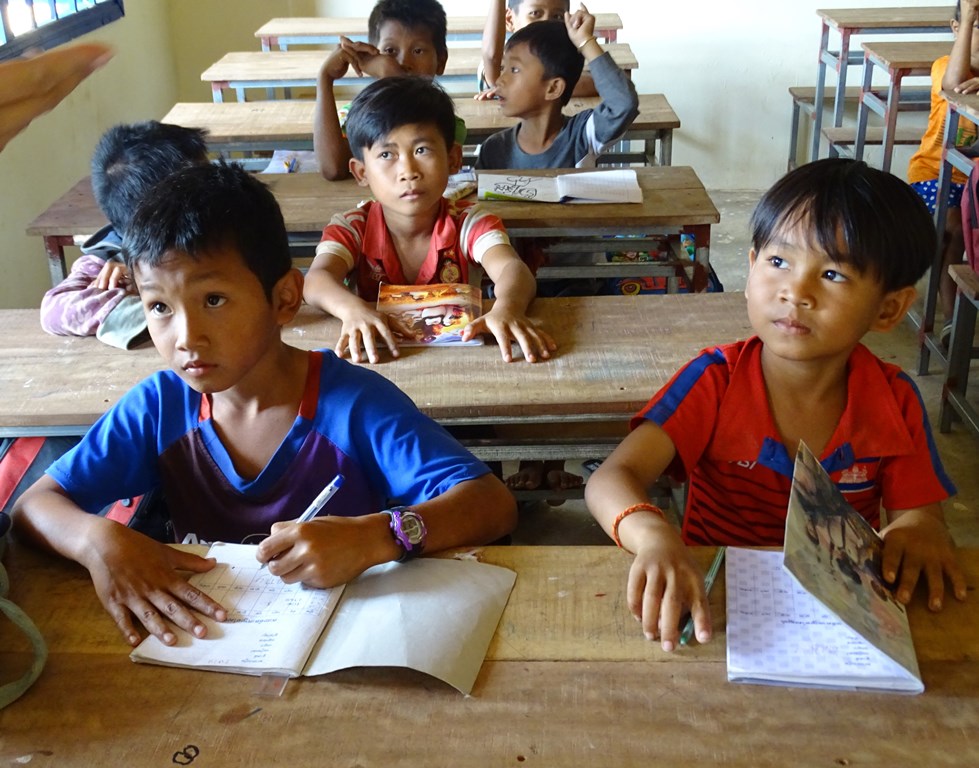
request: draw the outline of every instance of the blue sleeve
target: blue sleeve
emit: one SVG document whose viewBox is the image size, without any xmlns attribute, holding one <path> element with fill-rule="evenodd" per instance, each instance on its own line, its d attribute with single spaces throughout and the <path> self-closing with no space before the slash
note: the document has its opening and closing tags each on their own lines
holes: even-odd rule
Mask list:
<svg viewBox="0 0 979 768">
<path fill-rule="evenodd" d="M 137 496 L 155 488 L 159 483 L 158 458 L 160 450 L 170 440 L 169 436 L 161 432 L 160 425 L 165 423 L 170 431 L 182 432 L 185 421 L 173 416 L 163 421 L 160 416 L 166 397 L 165 374 L 158 374 L 141 382 L 128 392 L 90 428 L 79 444 L 49 467 L 47 472 L 83 510 L 95 513 L 119 499 Z"/>
</svg>

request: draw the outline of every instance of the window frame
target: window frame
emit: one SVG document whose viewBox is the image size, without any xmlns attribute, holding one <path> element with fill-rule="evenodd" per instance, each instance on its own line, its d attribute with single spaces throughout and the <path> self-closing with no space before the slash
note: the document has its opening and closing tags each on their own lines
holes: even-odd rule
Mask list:
<svg viewBox="0 0 979 768">
<path fill-rule="evenodd" d="M 0 43 L 0 61 L 19 58 L 32 49 L 48 50 L 108 24 L 125 16 L 124 0 L 104 0 L 89 8 L 77 9 L 69 15 L 55 19 L 42 26 L 12 37 L 7 20 L 7 10 L 8 0 L 0 0 L 0 21 L 5 42 Z M 53 4 L 53 0 L 36 0 L 31 4 L 40 3 Z"/>
</svg>

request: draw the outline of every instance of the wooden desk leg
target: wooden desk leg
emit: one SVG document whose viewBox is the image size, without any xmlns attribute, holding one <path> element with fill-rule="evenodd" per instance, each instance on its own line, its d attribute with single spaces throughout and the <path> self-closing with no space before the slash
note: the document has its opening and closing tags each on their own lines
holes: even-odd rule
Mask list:
<svg viewBox="0 0 979 768">
<path fill-rule="evenodd" d="M 659 156 L 658 161 L 660 166 L 670 166 L 672 162 L 672 129 L 666 129 L 660 133 L 659 150 Z M 649 152 L 647 147 L 647 157 Z"/>
<path fill-rule="evenodd" d="M 953 415 L 958 414 L 973 433 L 979 436 L 979 420 L 966 399 L 966 393 L 972 354 L 972 342 L 974 338 L 977 312 L 976 298 L 967 296 L 960 288 L 956 293 L 953 317 L 953 328 L 949 349 L 948 361 L 941 399 L 939 418 L 940 432 L 946 433 L 951 430 Z"/>
<path fill-rule="evenodd" d="M 882 170 L 886 172 L 890 172 L 896 129 L 896 124 L 900 107 L 900 96 L 903 77 L 910 74 L 910 70 L 900 69 L 891 73 L 891 83 L 886 104 L 884 118 Z"/>
<path fill-rule="evenodd" d="M 228 86 L 228 83 L 224 81 L 216 81 L 211 83 L 212 95 L 212 101 L 215 103 L 223 103 L 223 88 Z"/>
<path fill-rule="evenodd" d="M 793 98 L 792 115 L 790 133 L 789 151 L 787 165 L 787 171 L 792 171 L 797 165 L 799 132 L 800 128 L 801 109 L 801 105 L 798 99 Z"/>
<path fill-rule="evenodd" d="M 864 64 L 864 77 L 860 97 L 858 112 L 858 120 L 856 137 L 854 147 L 854 158 L 862 161 L 870 108 L 865 99 L 867 95 L 872 89 L 872 80 L 874 63 L 870 57 L 865 55 Z M 835 156 L 832 151 L 830 156 Z"/>
<path fill-rule="evenodd" d="M 827 65 L 826 60 L 829 56 L 828 46 L 829 24 L 823 19 L 818 61 L 815 98 L 815 107 L 813 127 L 813 133 L 811 139 L 810 159 L 815 160 L 819 157 L 822 115 L 822 108 L 825 90 L 825 81 Z M 839 72 L 839 65 L 837 61 L 836 71 Z M 792 153 L 793 148 L 789 148 Z"/>
<path fill-rule="evenodd" d="M 52 287 L 57 286 L 67 275 L 67 269 L 64 251 L 64 247 L 73 244 L 73 238 L 69 236 L 47 236 L 43 238 L 44 246 L 47 255 L 49 271 Z"/>
<path fill-rule="evenodd" d="M 271 47 L 275 38 L 268 36 L 264 36 L 260 38 L 261 42 L 262 52 L 271 52 Z"/>
<path fill-rule="evenodd" d="M 922 315 L 918 324 L 919 352 L 918 375 L 925 375 L 929 373 L 931 350 L 928 337 L 933 332 L 944 260 L 944 241 L 948 208 L 947 200 L 950 187 L 953 168 L 949 158 L 949 152 L 954 146 L 954 138 L 957 134 L 959 121 L 959 113 L 950 103 L 947 108 L 942 155 L 942 161 L 940 165 L 934 222 L 936 227 L 937 243 L 936 251 L 930 268 Z"/>
</svg>

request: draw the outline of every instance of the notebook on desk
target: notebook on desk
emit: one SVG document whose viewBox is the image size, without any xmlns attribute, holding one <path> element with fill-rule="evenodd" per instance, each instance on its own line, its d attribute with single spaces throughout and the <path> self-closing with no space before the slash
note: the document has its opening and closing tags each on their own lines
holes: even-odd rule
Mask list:
<svg viewBox="0 0 979 768">
<path fill-rule="evenodd" d="M 370 568 L 347 585 L 325 590 L 285 583 L 257 563 L 254 546 L 217 543 L 207 553 L 219 561 L 213 570 L 192 576 L 189 582 L 219 602 L 229 613 L 225 623 L 202 617 L 209 633 L 204 640 L 179 631 L 176 646 L 166 646 L 154 636 L 147 637 L 131 654 L 133 661 L 253 675 L 314 676 L 358 666 L 388 666 L 413 668 L 438 678 L 467 694 L 472 688 L 516 577 L 512 570 L 468 560 L 422 558 L 405 563 L 388 563 Z"/>
<path fill-rule="evenodd" d="M 787 517 L 784 552 L 727 548 L 727 648 L 729 681 L 843 689 L 868 689 L 916 693 L 924 691 L 904 606 L 896 601 L 880 573 L 882 540 L 866 521 L 850 507 L 812 453 L 801 443 L 796 459 Z"/>
</svg>

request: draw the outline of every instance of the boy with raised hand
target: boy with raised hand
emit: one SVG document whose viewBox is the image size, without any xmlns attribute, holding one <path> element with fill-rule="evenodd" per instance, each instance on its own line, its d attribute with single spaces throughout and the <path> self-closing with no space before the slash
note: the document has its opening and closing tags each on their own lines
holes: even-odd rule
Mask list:
<svg viewBox="0 0 979 768">
<path fill-rule="evenodd" d="M 138 623 L 168 645 L 177 641 L 173 625 L 202 638 L 207 630 L 194 611 L 221 621 L 227 617 L 222 606 L 189 586 L 180 571 L 207 572 L 214 561 L 176 550 L 90 512 L 119 497 L 137 495 L 159 485 L 165 493 L 178 539 L 192 533 L 202 540 L 236 541 L 272 531 L 257 549 L 257 559 L 285 581 L 325 588 L 347 582 L 372 565 L 449 547 L 490 542 L 506 534 L 515 524 L 515 502 L 499 480 L 383 377 L 338 359 L 331 351 L 302 351 L 283 342 L 280 332 L 302 306 L 302 276 L 292 267 L 284 221 L 271 191 L 237 165 L 194 166 L 177 173 L 146 196 L 127 229 L 124 251 L 147 316 L 150 333 L 168 368 L 137 385 L 102 417 L 74 450 L 57 461 L 18 501 L 13 519 L 21 535 L 88 568 L 101 601 L 129 643 L 139 643 Z M 337 473 L 345 478 L 326 515 L 304 523 L 292 522 Z"/>
<path fill-rule="evenodd" d="M 446 39 L 446 15 L 438 0 L 378 0 L 368 19 L 368 43 L 356 42 L 342 37 L 340 44 L 323 63 L 318 78 L 313 130 L 314 148 L 321 173 L 328 180 L 348 178 L 351 150 L 337 112 L 333 82 L 343 77 L 352 69 L 359 76 L 367 75 L 376 78 L 403 75 L 434 77 L 444 72 L 448 54 Z M 459 119 L 456 124 L 456 137 L 461 145 L 465 139 L 465 123 Z"/>
<path fill-rule="evenodd" d="M 379 283 L 410 285 L 470 282 L 470 273 L 481 268 L 493 282 L 496 299 L 491 310 L 470 324 L 462 333 L 465 340 L 487 331 L 497 339 L 504 361 L 512 361 L 511 341 L 517 342 L 530 363 L 549 358 L 556 345 L 549 335 L 535 326 L 525 314 L 537 291 L 534 277 L 513 250 L 501 221 L 469 203 L 449 201 L 442 196 L 450 174 L 459 171 L 462 147 L 454 140 L 455 116 L 452 100 L 438 85 L 419 77 L 391 77 L 374 82 L 355 97 L 347 122 L 350 147 L 354 154 L 349 166 L 359 185 L 369 187 L 374 200 L 334 218 L 325 229 L 306 279 L 305 301 L 341 319 L 342 328 L 336 351 L 360 363 L 362 346 L 370 363 L 379 363 L 379 341 L 397 358 L 399 348 L 387 317 L 375 309 Z M 357 294 L 344 286 L 348 276 Z"/>
<path fill-rule="evenodd" d="M 886 512 L 882 569 L 900 601 L 907 604 L 920 577 L 927 583 L 929 609 L 941 609 L 946 576 L 958 601 L 966 598 L 966 587 L 940 503 L 956 490 L 942 468 L 920 395 L 911 379 L 896 366 L 883 362 L 860 343 L 867 331 L 888 331 L 901 321 L 915 297 L 915 284 L 930 266 L 936 246 L 934 227 L 922 202 L 903 181 L 855 160 L 827 159 L 804 165 L 785 176 L 763 196 L 752 218 L 752 245 L 746 293 L 749 320 L 757 335 L 745 341 L 708 348 L 678 372 L 632 421 L 633 431 L 592 476 L 585 489 L 588 508 L 616 543 L 635 555 L 627 583 L 628 605 L 649 639 L 659 638 L 665 651 L 675 648 L 681 616 L 689 609 L 700 643 L 712 636 L 703 576 L 685 545 L 782 546 L 795 452 L 801 439 L 812 449 L 852 507 L 877 528 Z M 681 535 L 650 502 L 647 491 L 663 472 L 690 484 Z"/>
<path fill-rule="evenodd" d="M 594 37 L 594 18 L 583 4 L 574 14 L 565 14 L 564 23 L 536 22 L 524 27 L 511 36 L 504 51 L 502 68 L 496 84 L 496 93 L 502 114 L 519 119 L 519 124 L 490 136 L 480 147 L 475 167 L 483 169 L 594 167 L 599 155 L 625 131 L 638 114 L 638 97 L 632 83 Z M 561 113 L 568 102 L 587 59 L 602 101 L 598 107 L 569 117 Z"/>
</svg>

